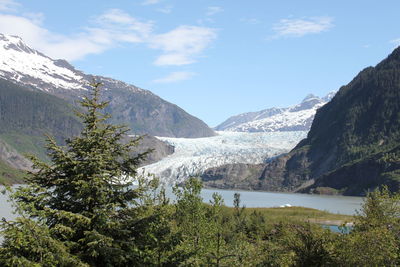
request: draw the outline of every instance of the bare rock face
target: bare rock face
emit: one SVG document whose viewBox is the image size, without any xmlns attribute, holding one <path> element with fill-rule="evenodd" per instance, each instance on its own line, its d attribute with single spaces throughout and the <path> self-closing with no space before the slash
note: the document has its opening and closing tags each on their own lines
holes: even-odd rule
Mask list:
<svg viewBox="0 0 400 267">
<path fill-rule="evenodd" d="M 173 153 L 174 151 L 174 147 L 152 136 L 146 135 L 140 140 L 140 141 L 138 146 L 135 151 L 135 153 L 142 153 L 148 151 L 146 150 L 151 150 L 146 159 L 143 163 L 142 166 L 150 164 L 156 162 Z"/>
<path fill-rule="evenodd" d="M 254 187 L 257 187 L 258 181 L 258 177 L 262 174 L 263 168 L 263 164 L 251 165 L 253 164 L 243 164 L 229 164 L 221 166 L 222 167 L 211 168 L 205 171 L 201 176 L 204 186 L 209 187 L 225 189 L 239 188 L 242 189 L 254 189 Z"/>
</svg>

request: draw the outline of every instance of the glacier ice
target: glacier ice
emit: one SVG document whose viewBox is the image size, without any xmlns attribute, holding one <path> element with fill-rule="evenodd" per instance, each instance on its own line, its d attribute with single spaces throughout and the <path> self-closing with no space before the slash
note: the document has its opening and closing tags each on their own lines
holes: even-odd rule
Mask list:
<svg viewBox="0 0 400 267">
<path fill-rule="evenodd" d="M 275 132 L 259 132 L 255 133 L 239 132 L 231 132 L 219 131 L 217 136 L 202 138 L 180 138 L 158 137 L 157 138 L 174 146 L 175 152 L 158 162 L 142 167 L 145 172 L 155 174 L 163 182 L 167 184 L 172 184 L 181 182 L 190 176 L 195 176 L 200 174 L 209 168 L 232 163 L 249 163 L 256 164 L 264 162 L 270 158 L 289 151 L 302 139 L 306 137 L 307 131 Z"/>
</svg>

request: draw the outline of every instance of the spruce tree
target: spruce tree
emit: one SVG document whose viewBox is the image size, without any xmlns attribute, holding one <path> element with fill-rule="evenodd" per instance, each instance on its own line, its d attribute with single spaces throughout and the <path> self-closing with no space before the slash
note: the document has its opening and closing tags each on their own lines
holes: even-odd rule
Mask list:
<svg viewBox="0 0 400 267">
<path fill-rule="evenodd" d="M 32 156 L 35 171 L 30 173 L 27 179 L 27 186 L 20 188 L 14 193 L 13 198 L 26 217 L 41 227 L 47 227 L 42 232 L 48 231 L 50 237 L 65 246 L 65 250 L 91 266 L 120 266 L 133 265 L 132 253 L 127 253 L 135 250 L 135 237 L 131 234 L 135 232 L 131 225 L 127 228 L 127 221 L 133 222 L 132 214 L 138 214 L 132 210 L 136 210 L 140 205 L 139 201 L 146 189 L 144 176 L 137 173 L 137 168 L 148 152 L 137 154 L 131 153 L 141 138 L 136 138 L 129 141 L 124 140 L 128 131 L 126 127 L 112 125 L 106 122 L 110 115 L 100 112 L 109 104 L 100 100 L 100 83 L 94 83 L 89 96 L 82 98 L 81 105 L 87 111 L 76 114 L 82 119 L 84 126 L 80 136 L 65 141 L 67 146 L 60 146 L 56 144 L 55 140 L 49 137 L 47 146 L 50 163 L 43 162 Z M 7 236 L 7 231 L 14 228 L 4 226 L 3 222 L 6 239 L 3 243 L 4 256 L 7 251 L 7 245 L 13 242 L 13 236 Z M 139 186 L 133 187 L 132 181 L 138 182 Z M 19 226 L 14 222 L 15 227 Z"/>
</svg>

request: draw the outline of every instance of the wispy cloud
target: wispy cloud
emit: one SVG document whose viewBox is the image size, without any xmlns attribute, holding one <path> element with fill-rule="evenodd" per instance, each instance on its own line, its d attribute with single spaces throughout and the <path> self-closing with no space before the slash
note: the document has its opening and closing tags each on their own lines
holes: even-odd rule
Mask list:
<svg viewBox="0 0 400 267">
<path fill-rule="evenodd" d="M 60 34 L 50 31 L 42 25 L 44 18 L 42 14 L 26 14 L 22 15 L 8 14 L 0 14 L 0 32 L 7 34 L 17 35 L 23 38 L 29 45 L 53 58 L 61 58 L 69 60 L 79 60 L 90 54 L 98 54 L 117 46 L 121 44 L 141 44 L 151 49 L 160 51 L 160 55 L 156 59 L 154 64 L 159 66 L 172 65 L 182 65 L 194 63 L 201 54 L 211 43 L 217 36 L 215 29 L 204 27 L 183 25 L 164 33 L 156 33 L 154 29 L 154 22 L 150 21 L 144 21 L 132 16 L 124 11 L 119 9 L 110 9 L 97 16 L 92 18 L 89 25 L 81 31 L 71 35 Z"/>
<path fill-rule="evenodd" d="M 141 21 L 131 16 L 127 13 L 119 9 L 110 9 L 95 19 L 96 25 L 95 29 L 104 29 L 109 32 L 114 33 L 117 37 L 121 37 L 123 41 L 125 38 L 128 43 L 130 39 L 134 39 L 138 41 L 144 41 L 152 33 L 153 29 L 153 21 Z"/>
<path fill-rule="evenodd" d="M 29 16 L 25 17 L 13 15 L 0 14 L 0 32 L 8 34 L 18 35 L 24 39 L 28 44 L 54 58 L 61 58 L 69 60 L 76 60 L 81 59 L 87 55 L 100 53 L 115 46 L 119 43 L 136 43 L 145 42 L 152 30 L 153 22 L 142 22 L 117 9 L 112 9 L 95 18 L 93 26 L 87 28 L 83 31 L 73 35 L 64 35 L 55 33 L 48 30 L 41 25 L 42 18 Z"/>
<path fill-rule="evenodd" d="M 150 48 L 162 50 L 163 54 L 156 59 L 154 63 L 156 65 L 182 65 L 194 63 L 201 52 L 208 47 L 211 42 L 216 38 L 216 30 L 211 28 L 195 26 L 184 26 L 180 26 L 169 32 L 153 36 L 150 42 Z"/>
<path fill-rule="evenodd" d="M 275 38 L 284 37 L 301 37 L 310 34 L 315 34 L 323 32 L 328 30 L 334 26 L 332 17 L 310 17 L 312 18 L 290 19 L 283 19 L 281 20 L 273 26 L 273 31 L 276 33 Z"/>
<path fill-rule="evenodd" d="M 212 16 L 223 11 L 223 8 L 218 6 L 209 6 L 207 9 L 206 15 L 208 16 Z"/>
<path fill-rule="evenodd" d="M 157 4 L 162 0 L 146 0 L 142 2 L 142 5 L 152 5 Z"/>
<path fill-rule="evenodd" d="M 172 83 L 190 79 L 191 78 L 196 75 L 195 73 L 191 72 L 179 71 L 181 72 L 173 72 L 164 77 L 157 79 L 152 82 L 156 83 Z"/>
<path fill-rule="evenodd" d="M 15 11 L 20 5 L 20 4 L 13 0 L 0 0 L 0 11 Z"/>
</svg>

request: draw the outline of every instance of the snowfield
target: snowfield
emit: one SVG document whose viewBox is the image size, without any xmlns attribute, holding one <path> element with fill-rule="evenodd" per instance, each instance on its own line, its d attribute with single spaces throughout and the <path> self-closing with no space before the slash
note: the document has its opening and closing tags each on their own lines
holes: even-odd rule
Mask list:
<svg viewBox="0 0 400 267">
<path fill-rule="evenodd" d="M 84 80 L 82 76 L 75 72 L 67 68 L 57 65 L 55 61 L 45 56 L 37 51 L 30 48 L 24 43 L 20 37 L 0 34 L 0 77 L 9 78 L 19 82 L 34 86 L 39 83 L 43 84 L 49 84 L 57 88 L 70 89 L 77 89 L 82 90 L 86 89 L 82 85 Z M 42 86 L 38 86 L 39 89 L 46 91 Z"/>
<path fill-rule="evenodd" d="M 145 172 L 155 174 L 163 182 L 167 184 L 173 184 L 177 182 L 181 182 L 190 176 L 194 176 L 200 174 L 209 168 L 231 163 L 249 163 L 256 164 L 265 162 L 268 159 L 289 151 L 301 140 L 306 137 L 308 131 L 274 132 L 259 132 L 255 133 L 239 132 L 230 132 L 220 131 L 217 136 L 202 138 L 177 138 L 157 137 L 157 138 L 174 146 L 175 152 L 158 162 L 142 167 Z"/>
<path fill-rule="evenodd" d="M 246 132 L 260 132 L 305 131 L 309 131 L 313 120 L 317 110 L 323 106 L 333 98 L 336 93 L 334 91 L 329 93 L 323 98 L 310 94 L 304 98 L 300 104 L 285 108 L 270 108 L 255 112 L 244 113 L 231 117 L 213 129 L 221 131 Z"/>
</svg>

